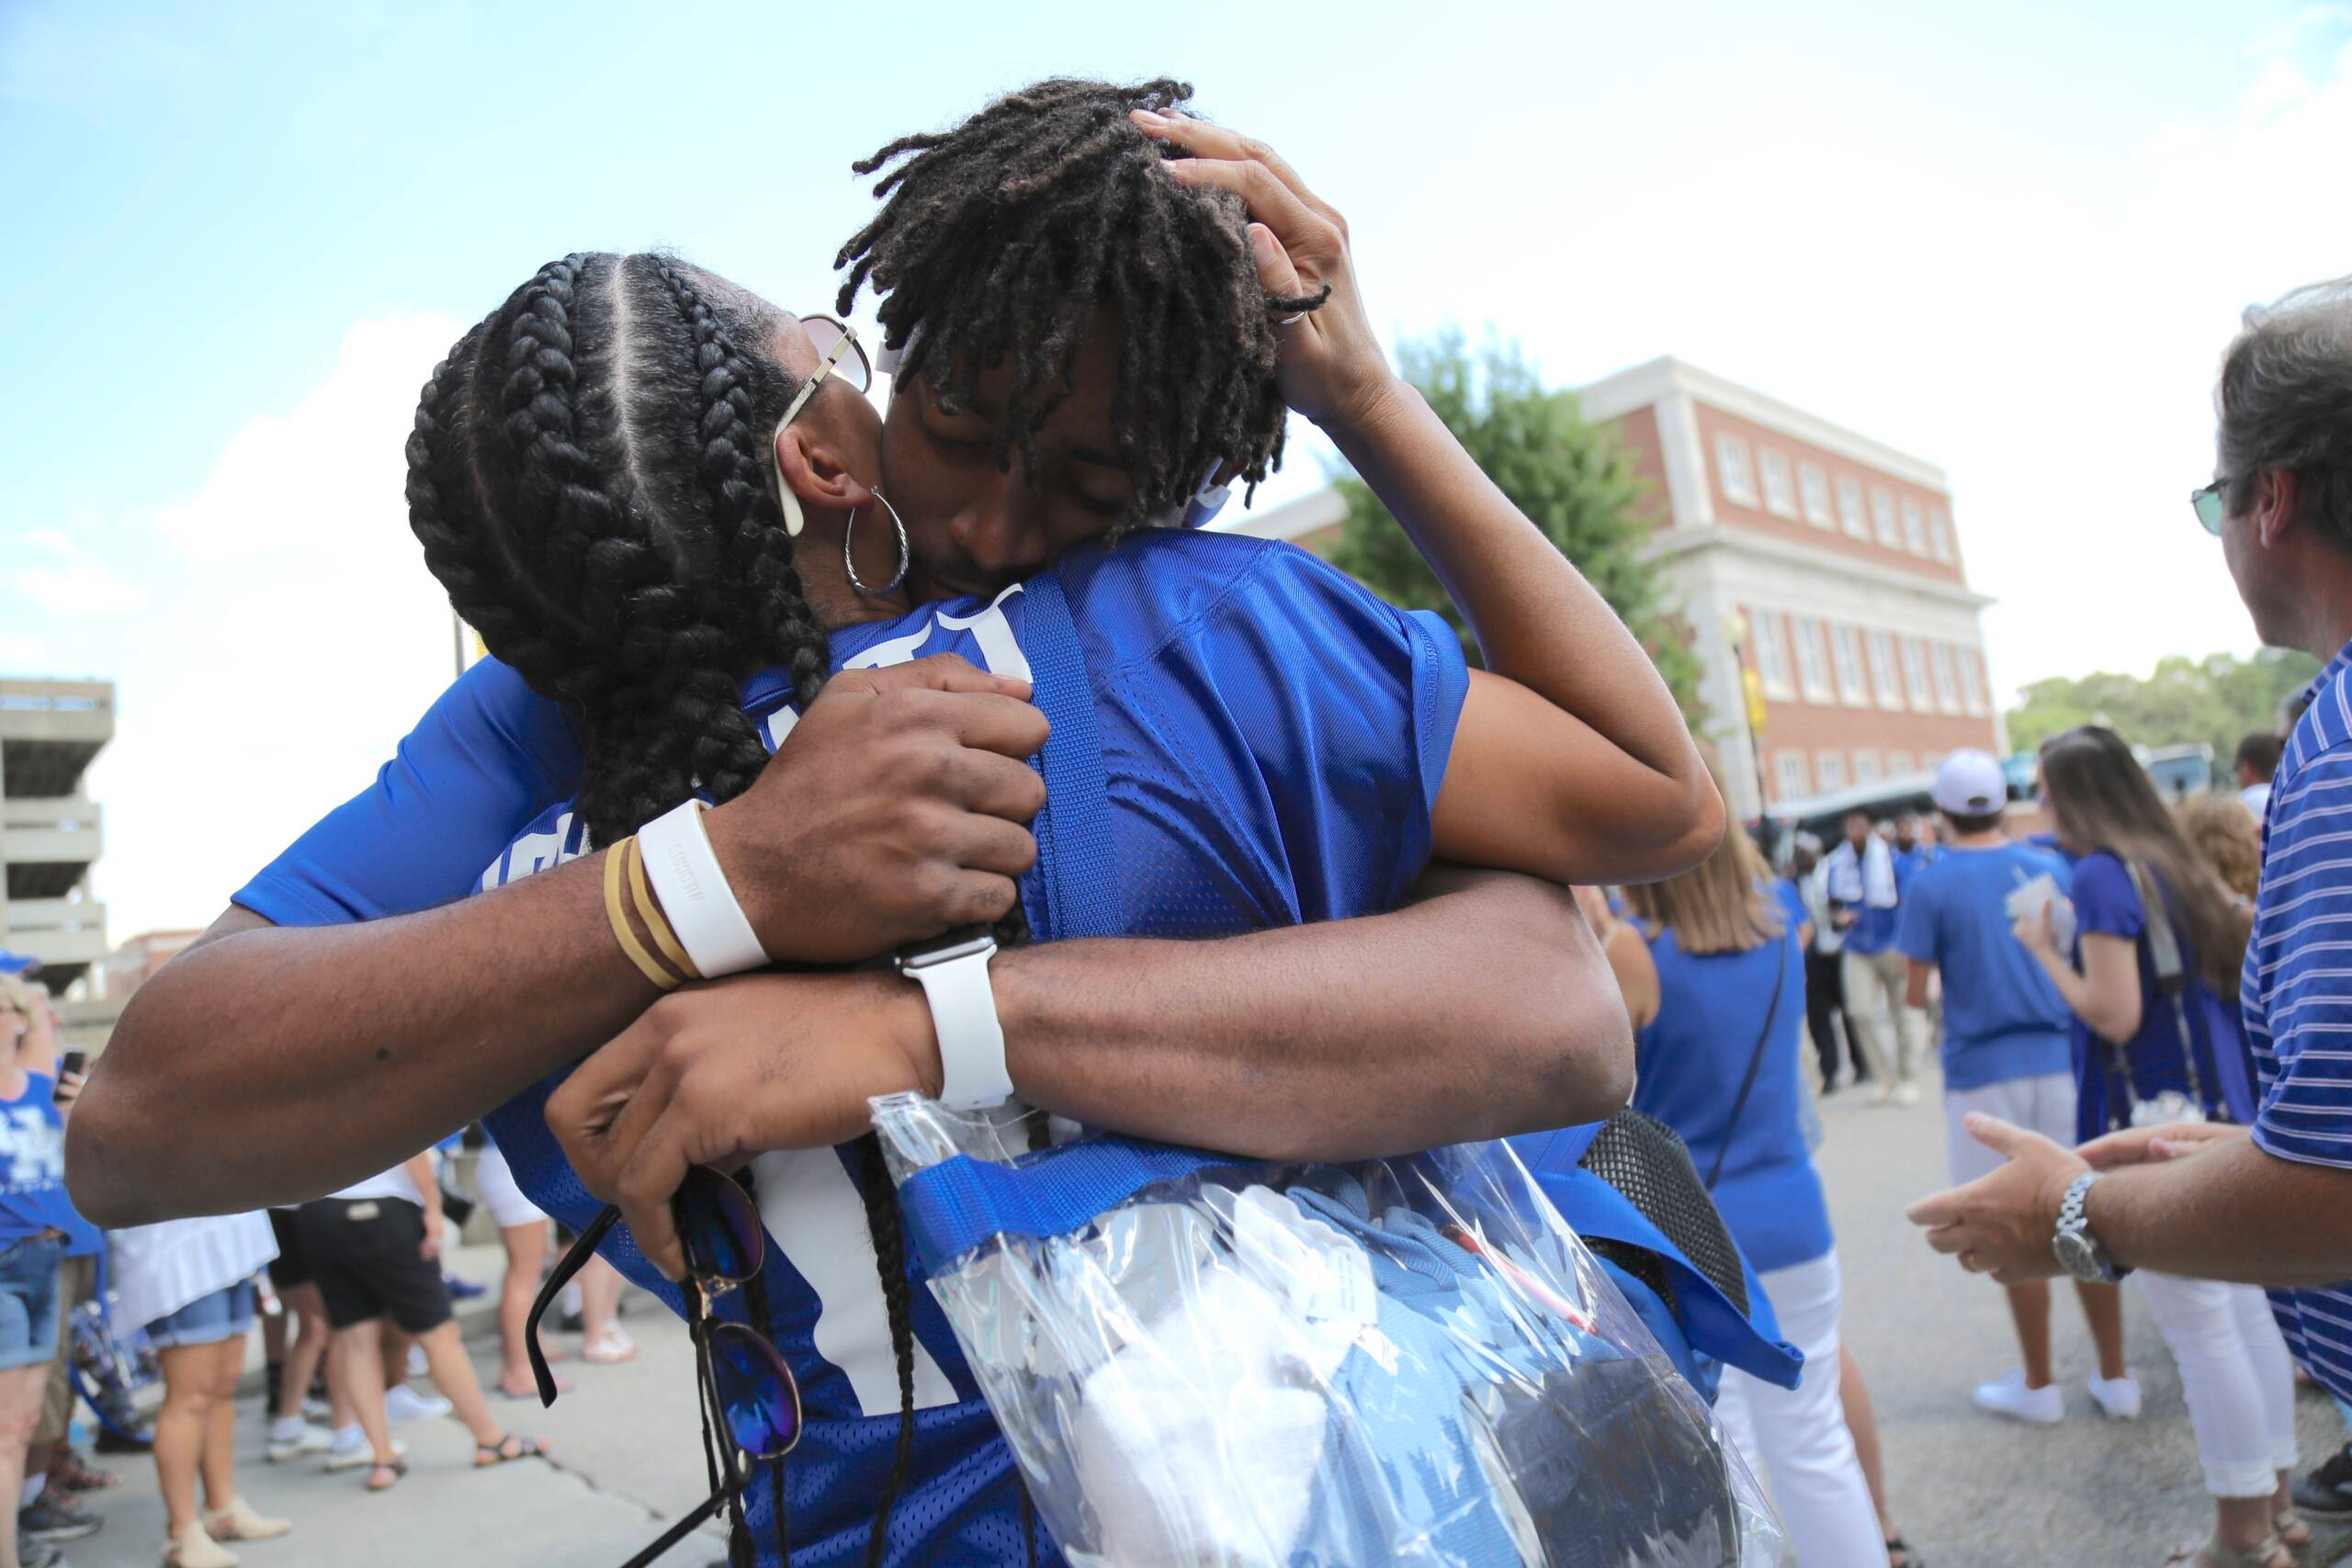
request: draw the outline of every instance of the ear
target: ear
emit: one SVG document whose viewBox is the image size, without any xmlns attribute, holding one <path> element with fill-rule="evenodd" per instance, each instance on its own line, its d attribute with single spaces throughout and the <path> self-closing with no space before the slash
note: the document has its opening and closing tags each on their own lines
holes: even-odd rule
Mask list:
<svg viewBox="0 0 2352 1568">
<path fill-rule="evenodd" d="M 2254 503 L 2256 537 L 2265 547 L 2278 546 L 2295 521 L 2299 498 L 2297 476 L 2290 470 L 2280 468 L 2265 468 L 2259 472 Z"/>
<path fill-rule="evenodd" d="M 851 475 L 836 448 L 816 425 L 796 422 L 778 430 L 774 438 L 774 456 L 787 532 L 797 538 L 805 525 L 805 510 L 846 513 L 872 499 L 866 488 Z"/>
</svg>

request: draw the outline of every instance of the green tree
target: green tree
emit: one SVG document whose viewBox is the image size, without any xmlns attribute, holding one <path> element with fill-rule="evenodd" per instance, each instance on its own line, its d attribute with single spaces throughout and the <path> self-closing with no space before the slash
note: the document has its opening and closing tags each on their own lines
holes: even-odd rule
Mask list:
<svg viewBox="0 0 2352 1568">
<path fill-rule="evenodd" d="M 2153 747 L 2203 742 L 2212 747 L 2216 763 L 2225 768 L 2245 734 L 2275 728 L 2281 705 L 2316 677 L 2320 665 L 2306 653 L 2267 648 L 2249 660 L 2223 652 L 2199 660 L 2178 655 L 2164 658 L 2147 678 L 2105 671 L 2078 679 L 2052 678 L 2025 686 L 2022 705 L 2007 716 L 2011 744 L 2028 751 L 2065 729 L 2090 723 L 2105 724 L 2132 743 Z"/>
<path fill-rule="evenodd" d="M 1516 345 L 1491 344 L 1474 354 L 1456 330 L 1400 347 L 1400 367 L 1486 473 L 1592 583 L 1646 648 L 1687 716 L 1699 716 L 1699 663 L 1669 610 L 1658 570 L 1640 552 L 1650 528 L 1642 509 L 1645 488 L 1613 427 L 1586 423 L 1572 392 L 1546 389 Z M 1350 473 L 1334 480 L 1348 507 L 1330 559 L 1395 604 L 1439 611 L 1455 627 L 1471 663 L 1479 663 L 1479 650 L 1449 596 L 1399 525 L 1365 484 Z"/>
</svg>

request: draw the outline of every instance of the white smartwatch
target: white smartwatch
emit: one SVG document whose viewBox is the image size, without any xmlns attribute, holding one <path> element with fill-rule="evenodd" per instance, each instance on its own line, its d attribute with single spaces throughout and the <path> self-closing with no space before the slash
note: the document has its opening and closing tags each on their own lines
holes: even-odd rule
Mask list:
<svg viewBox="0 0 2352 1568">
<path fill-rule="evenodd" d="M 988 968 L 998 946 L 986 926 L 971 926 L 899 950 L 894 960 L 899 972 L 922 985 L 932 1013 L 943 1066 L 941 1102 L 953 1111 L 970 1111 L 995 1107 L 1012 1098 L 1013 1090 L 1007 1069 L 1005 1046 Z"/>
</svg>

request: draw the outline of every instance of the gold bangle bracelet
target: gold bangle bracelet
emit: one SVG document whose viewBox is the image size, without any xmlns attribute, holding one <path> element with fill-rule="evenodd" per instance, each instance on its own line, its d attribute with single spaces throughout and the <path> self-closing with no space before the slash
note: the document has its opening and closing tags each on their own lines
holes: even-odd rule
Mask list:
<svg viewBox="0 0 2352 1568">
<path fill-rule="evenodd" d="M 632 835 L 607 850 L 605 877 L 605 897 L 609 924 L 624 953 L 650 981 L 664 992 L 675 989 L 683 980 L 661 965 L 645 948 L 630 927 L 623 897 L 623 860 L 635 840 Z"/>
<path fill-rule="evenodd" d="M 628 886 L 638 912 L 662 953 L 674 969 L 689 980 L 701 980 L 703 976 L 676 936 L 673 926 L 650 892 L 644 866 L 642 846 L 634 836 L 627 840 Z"/>
</svg>

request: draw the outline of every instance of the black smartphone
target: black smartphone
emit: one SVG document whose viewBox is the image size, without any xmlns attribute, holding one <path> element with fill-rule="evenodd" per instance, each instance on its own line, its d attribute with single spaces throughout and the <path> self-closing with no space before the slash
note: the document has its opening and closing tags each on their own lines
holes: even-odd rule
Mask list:
<svg viewBox="0 0 2352 1568">
<path fill-rule="evenodd" d="M 88 1054 L 86 1050 L 74 1049 L 62 1053 L 60 1062 L 61 1090 L 62 1077 L 69 1074 L 80 1074 L 85 1071 L 88 1064 Z M 58 1091 L 53 1091 L 53 1100 Z"/>
</svg>

